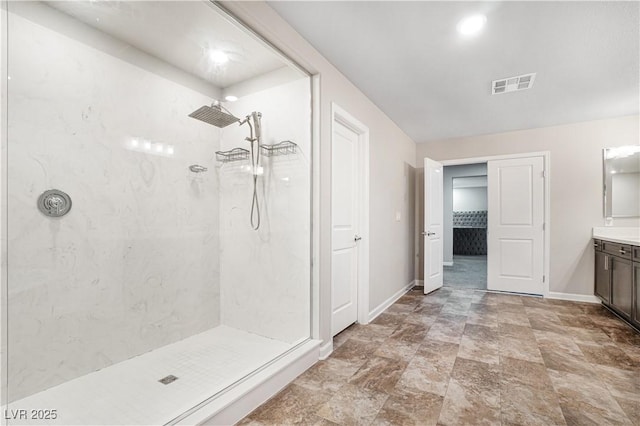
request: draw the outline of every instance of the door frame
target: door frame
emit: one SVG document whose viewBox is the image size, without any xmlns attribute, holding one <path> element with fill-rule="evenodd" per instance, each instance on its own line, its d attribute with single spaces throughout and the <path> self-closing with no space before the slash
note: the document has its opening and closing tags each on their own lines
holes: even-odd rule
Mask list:
<svg viewBox="0 0 640 426">
<path fill-rule="evenodd" d="M 359 169 L 357 173 L 359 186 L 359 196 L 357 201 L 359 206 L 358 222 L 361 239 L 358 244 L 357 281 L 357 322 L 366 325 L 369 321 L 369 251 L 370 247 L 369 240 L 369 189 L 370 185 L 369 178 L 369 128 L 354 117 L 334 102 L 331 102 L 331 150 L 333 146 L 333 139 L 334 123 L 338 123 L 348 128 L 358 135 L 358 155 Z M 333 170 L 331 176 L 331 185 L 333 185 Z M 329 229 L 333 229 L 332 222 Z M 331 235 L 331 245 L 333 244 Z"/>
<path fill-rule="evenodd" d="M 478 157 L 444 160 L 440 160 L 444 167 L 449 166 L 483 163 L 494 160 L 498 160 L 513 159 L 531 157 L 542 157 L 544 170 L 544 185 L 543 183 L 544 193 L 543 198 L 544 202 L 543 215 L 544 213 L 543 248 L 543 297 L 548 298 L 550 294 L 549 272 L 550 258 L 550 230 L 551 226 L 550 203 L 550 151 L 534 152 Z"/>
</svg>

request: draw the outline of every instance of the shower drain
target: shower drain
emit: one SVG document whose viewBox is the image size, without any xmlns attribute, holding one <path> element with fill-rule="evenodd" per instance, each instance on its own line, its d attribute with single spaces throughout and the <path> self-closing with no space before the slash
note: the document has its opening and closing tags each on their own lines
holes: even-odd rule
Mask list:
<svg viewBox="0 0 640 426">
<path fill-rule="evenodd" d="M 160 383 L 167 385 L 173 382 L 179 378 L 173 375 L 169 375 L 159 380 Z"/>
</svg>

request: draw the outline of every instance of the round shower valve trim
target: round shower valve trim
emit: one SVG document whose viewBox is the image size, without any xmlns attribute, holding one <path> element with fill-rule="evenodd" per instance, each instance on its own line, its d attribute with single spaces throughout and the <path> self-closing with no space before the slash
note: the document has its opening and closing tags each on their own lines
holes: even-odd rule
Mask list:
<svg viewBox="0 0 640 426">
<path fill-rule="evenodd" d="M 55 189 L 44 191 L 39 197 L 37 204 L 40 211 L 45 215 L 51 217 L 60 217 L 66 215 L 70 210 L 72 205 L 71 198 L 65 192 Z"/>
</svg>

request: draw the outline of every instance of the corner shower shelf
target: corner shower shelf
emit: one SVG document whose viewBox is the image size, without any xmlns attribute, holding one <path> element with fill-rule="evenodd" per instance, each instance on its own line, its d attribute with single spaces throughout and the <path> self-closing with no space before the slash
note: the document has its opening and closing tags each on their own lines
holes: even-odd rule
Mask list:
<svg viewBox="0 0 640 426">
<path fill-rule="evenodd" d="M 223 163 L 246 160 L 249 158 L 249 151 L 245 149 L 241 148 L 236 148 L 226 151 L 216 151 L 216 159 Z"/>
<path fill-rule="evenodd" d="M 273 157 L 278 156 L 295 154 L 297 149 L 297 144 L 291 141 L 284 141 L 279 143 L 271 145 L 260 145 L 261 153 L 266 157 Z"/>
</svg>

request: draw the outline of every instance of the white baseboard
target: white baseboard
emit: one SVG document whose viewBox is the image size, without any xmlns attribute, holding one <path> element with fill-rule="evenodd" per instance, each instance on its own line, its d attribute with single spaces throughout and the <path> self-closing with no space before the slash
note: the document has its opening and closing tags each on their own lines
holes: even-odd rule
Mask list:
<svg viewBox="0 0 640 426">
<path fill-rule="evenodd" d="M 452 261 L 450 262 L 443 262 L 443 266 L 453 266 L 454 264 L 454 262 Z"/>
<path fill-rule="evenodd" d="M 369 313 L 369 322 L 372 321 L 389 307 L 416 285 L 416 279 L 398 291 Z"/>
<path fill-rule="evenodd" d="M 424 280 L 414 280 L 415 286 L 424 286 Z"/>
<path fill-rule="evenodd" d="M 600 300 L 594 295 L 575 294 L 569 293 L 553 292 L 549 292 L 547 297 L 550 299 L 555 299 L 580 302 L 593 303 L 599 304 Z"/>
<path fill-rule="evenodd" d="M 318 361 L 319 348 L 321 341 L 310 339 L 262 370 L 242 381 L 221 395 L 208 402 L 203 402 L 186 415 L 172 422 L 171 424 L 184 425 L 228 425 L 235 424 L 286 386 L 298 376 Z"/>
<path fill-rule="evenodd" d="M 329 342 L 319 348 L 319 358 L 320 360 L 324 360 L 326 359 L 330 356 L 333 351 L 333 340 L 332 338 Z"/>
</svg>

